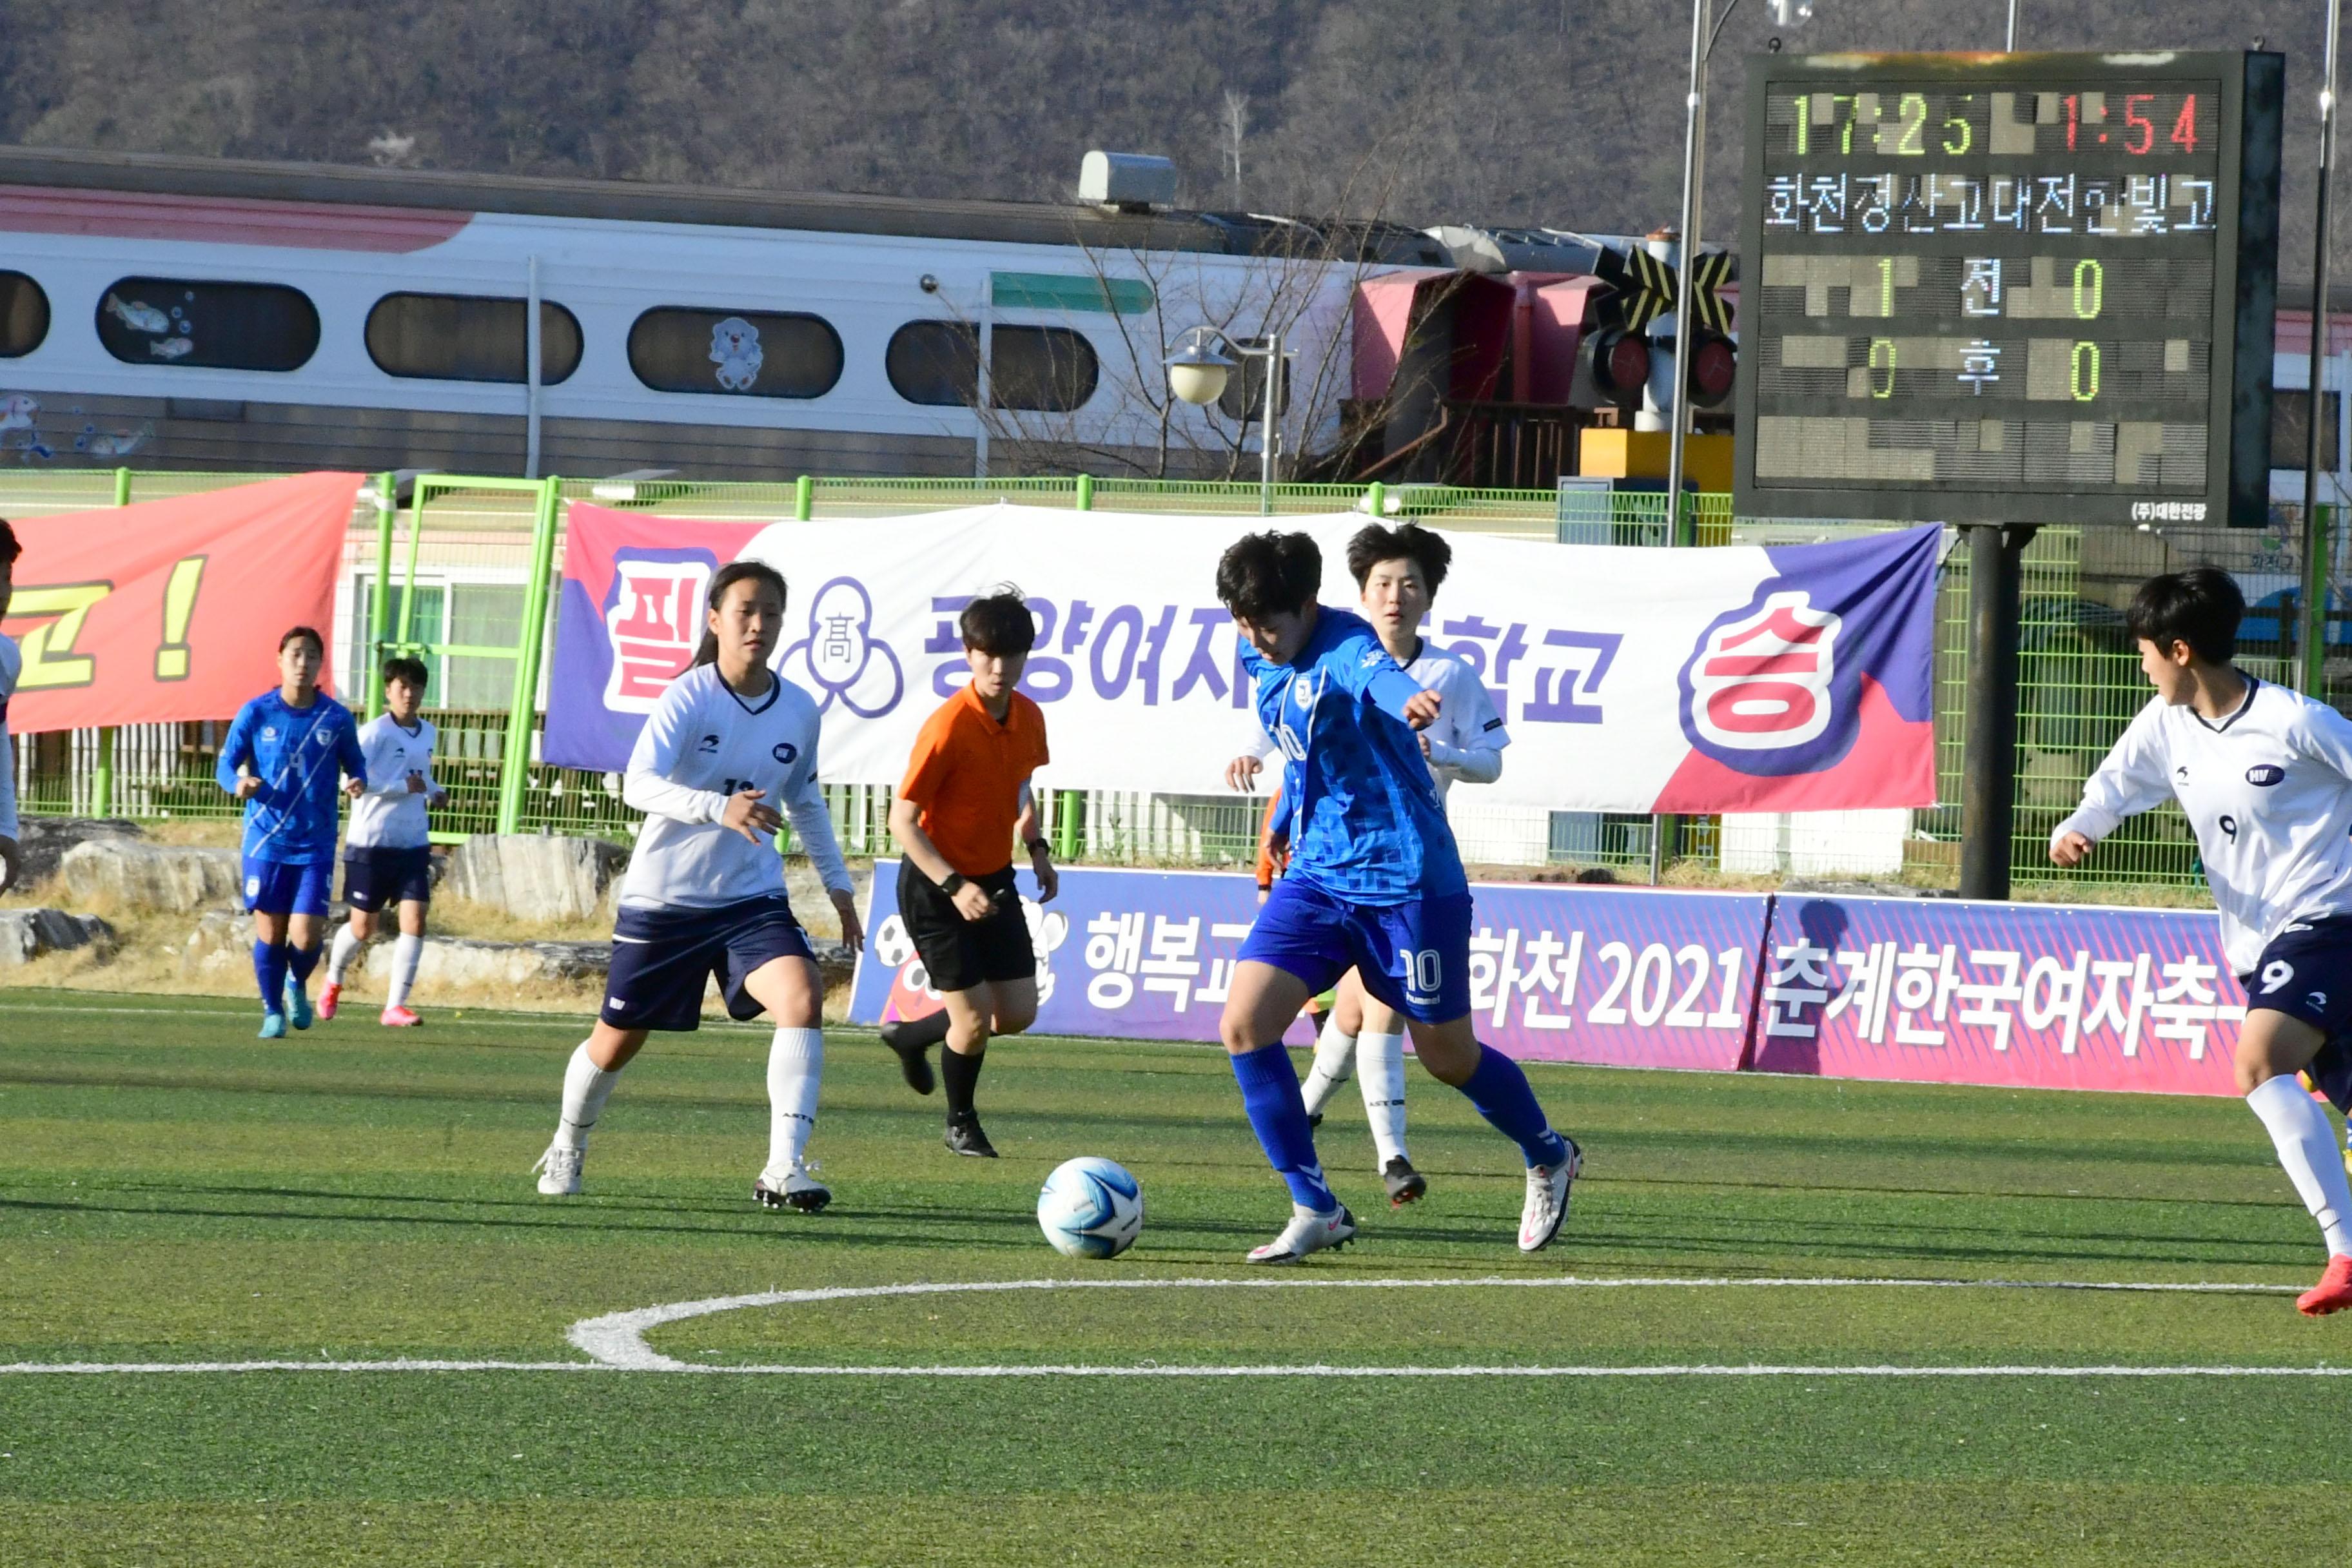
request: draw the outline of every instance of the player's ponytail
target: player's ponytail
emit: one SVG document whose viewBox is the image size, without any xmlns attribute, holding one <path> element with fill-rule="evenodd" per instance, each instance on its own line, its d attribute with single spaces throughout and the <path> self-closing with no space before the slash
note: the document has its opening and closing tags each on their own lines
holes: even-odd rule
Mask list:
<svg viewBox="0 0 2352 1568">
<path fill-rule="evenodd" d="M 723 601 L 726 592 L 736 583 L 749 579 L 774 589 L 781 609 L 788 605 L 789 595 L 786 581 L 780 572 L 765 563 L 754 560 L 738 560 L 720 567 L 711 579 L 707 597 L 706 610 L 716 610 Z M 691 664 L 697 667 L 715 663 L 718 656 L 718 638 L 706 626 Z"/>
</svg>

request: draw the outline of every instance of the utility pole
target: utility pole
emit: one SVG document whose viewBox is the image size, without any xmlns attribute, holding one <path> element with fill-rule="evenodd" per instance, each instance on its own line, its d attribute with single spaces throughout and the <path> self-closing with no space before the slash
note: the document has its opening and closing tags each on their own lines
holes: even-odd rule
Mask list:
<svg viewBox="0 0 2352 1568">
<path fill-rule="evenodd" d="M 2325 418 L 2324 365 L 2328 331 L 2330 195 L 2341 0 L 2328 0 L 2323 89 L 2319 100 L 2319 135 L 2315 203 L 2312 311 L 2307 377 L 2306 447 L 2303 495 L 2301 614 L 2297 639 L 2297 688 L 2305 695 L 2324 700 L 2331 552 L 2330 534 L 2318 500 Z M 2333 472 L 2337 454 L 2329 451 L 2326 464 Z"/>
</svg>

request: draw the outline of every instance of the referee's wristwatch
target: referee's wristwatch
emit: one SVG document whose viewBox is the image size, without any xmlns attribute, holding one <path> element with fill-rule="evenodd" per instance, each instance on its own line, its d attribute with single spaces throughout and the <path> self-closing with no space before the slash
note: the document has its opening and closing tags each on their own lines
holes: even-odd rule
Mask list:
<svg viewBox="0 0 2352 1568">
<path fill-rule="evenodd" d="M 1034 855 L 1048 852 L 1050 847 L 1049 840 L 1042 836 L 1025 840 L 1025 847 Z"/>
<path fill-rule="evenodd" d="M 966 879 L 960 873 L 951 870 L 950 876 L 938 884 L 940 890 L 950 899 L 966 885 Z"/>
</svg>

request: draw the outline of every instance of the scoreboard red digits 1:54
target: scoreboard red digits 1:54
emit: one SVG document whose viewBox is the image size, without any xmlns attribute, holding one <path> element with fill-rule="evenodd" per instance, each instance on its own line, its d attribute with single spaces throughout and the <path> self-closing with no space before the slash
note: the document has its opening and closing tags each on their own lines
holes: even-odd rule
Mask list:
<svg viewBox="0 0 2352 1568">
<path fill-rule="evenodd" d="M 2283 70 L 2280 55 L 2163 52 L 2147 54 L 1755 57 L 1748 67 L 1735 509 L 1743 515 L 1971 521 L 2261 523 L 2266 515 Z"/>
</svg>

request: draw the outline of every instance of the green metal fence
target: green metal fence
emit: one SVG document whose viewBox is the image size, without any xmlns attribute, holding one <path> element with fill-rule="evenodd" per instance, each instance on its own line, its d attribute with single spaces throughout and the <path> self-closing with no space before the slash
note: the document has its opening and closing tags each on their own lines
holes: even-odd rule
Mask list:
<svg viewBox="0 0 2352 1568">
<path fill-rule="evenodd" d="M 387 474 L 362 489 L 347 542 L 336 660 L 346 686 L 372 713 L 381 701 L 373 670 L 394 651 L 424 658 L 431 673 L 426 712 L 442 730 L 439 771 L 452 795 L 436 833 L 452 838 L 491 830 L 630 836 L 637 816 L 621 804 L 618 778 L 543 763 L 544 662 L 568 504 L 583 500 L 699 519 L 853 518 L 1011 501 L 1118 513 L 1311 514 L 1352 510 L 1464 531 L 1632 545 L 1664 545 L 1671 532 L 1663 493 L 1502 491 L 1437 486 L 1277 486 L 1118 479 L 803 479 L 793 485 L 421 476 L 398 498 Z M 2256 588 L 2294 581 L 2295 519 L 2284 514 L 2272 533 L 2042 530 L 2026 552 L 2016 864 L 2021 879 L 2180 883 L 2199 876 L 2186 821 L 2170 806 L 2128 824 L 2082 873 L 2042 870 L 2047 833 L 2147 695 L 2120 615 L 2131 585 L 2150 573 L 2220 558 Z M 20 793 L 28 812 L 228 818 L 236 808 L 211 782 L 223 722 L 30 736 L 20 748 Z M 1255 854 L 1256 808 L 1246 799 L 1061 790 L 1045 801 L 1046 828 L 1068 858 L 1111 863 L 1233 863 Z M 1938 608 L 1937 724 L 1939 805 L 1914 814 L 1904 859 L 1914 880 L 1949 882 L 1956 873 L 1965 668 L 1967 555 L 1955 551 L 1945 563 Z M 1546 843 L 1552 859 L 1636 867 L 1649 860 L 1652 820 L 1633 815 L 1577 819 L 1477 805 L 1474 796 L 1457 805 L 1465 856 L 1482 860 L 1481 840 Z M 252 481 L 254 475 L 118 472 L 0 474 L 0 514 L 22 516 L 90 509 Z M 1748 522 L 1733 518 L 1727 495 L 1698 496 L 1689 534 L 1698 545 L 1838 537 L 1871 525 Z M 827 791 L 845 845 L 854 853 L 887 853 L 887 788 L 836 785 Z M 2287 612 L 2251 617 L 2242 664 L 2262 677 L 2285 674 Z M 1686 822 L 1682 853 L 1709 862 L 1717 851 L 1715 823 Z M 2352 692 L 2352 658 L 2330 673 Z"/>
</svg>

